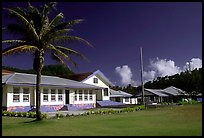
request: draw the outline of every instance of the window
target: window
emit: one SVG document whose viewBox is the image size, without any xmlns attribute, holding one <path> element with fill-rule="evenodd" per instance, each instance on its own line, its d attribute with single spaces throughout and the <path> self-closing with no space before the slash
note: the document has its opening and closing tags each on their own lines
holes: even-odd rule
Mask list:
<svg viewBox="0 0 204 138">
<path fill-rule="evenodd" d="M 14 87 L 13 90 L 13 102 L 20 102 L 20 88 L 18 87 Z"/>
<path fill-rule="evenodd" d="M 88 90 L 84 90 L 84 101 L 88 101 Z"/>
<path fill-rule="evenodd" d="M 93 78 L 93 83 L 98 83 L 98 78 Z"/>
<path fill-rule="evenodd" d="M 129 98 L 127 97 L 125 97 L 125 102 L 129 102 Z"/>
<path fill-rule="evenodd" d="M 48 102 L 48 89 L 43 89 L 43 100 L 44 102 Z"/>
<path fill-rule="evenodd" d="M 108 88 L 105 88 L 104 91 L 104 96 L 108 96 Z"/>
<path fill-rule="evenodd" d="M 58 91 L 58 101 L 63 101 L 63 97 L 62 90 L 60 88 Z"/>
<path fill-rule="evenodd" d="M 93 94 L 91 89 L 89 92 L 89 100 L 92 101 L 93 99 Z"/>
<path fill-rule="evenodd" d="M 79 101 L 82 101 L 83 99 L 82 95 L 83 97 L 82 93 L 83 94 L 82 90 L 79 90 Z"/>
<path fill-rule="evenodd" d="M 23 102 L 29 102 L 29 88 L 23 88 Z"/>
<path fill-rule="evenodd" d="M 56 90 L 55 89 L 51 89 L 51 101 L 56 101 Z"/>
<path fill-rule="evenodd" d="M 75 90 L 75 101 L 77 101 L 77 90 Z"/>
</svg>

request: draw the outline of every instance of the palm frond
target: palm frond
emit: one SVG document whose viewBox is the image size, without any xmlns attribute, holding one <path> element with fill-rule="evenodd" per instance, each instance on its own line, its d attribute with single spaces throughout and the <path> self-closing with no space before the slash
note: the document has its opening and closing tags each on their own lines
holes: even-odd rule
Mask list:
<svg viewBox="0 0 204 138">
<path fill-rule="evenodd" d="M 20 46 L 14 47 L 10 47 L 3 50 L 2 52 L 2 56 L 8 55 L 16 53 L 26 52 L 35 51 L 39 49 L 35 46 L 27 45 L 22 45 Z"/>
<path fill-rule="evenodd" d="M 50 50 L 54 51 L 55 54 L 60 55 L 71 63 L 75 66 L 76 66 L 76 63 L 67 55 L 60 50 L 56 48 L 55 47 L 54 45 L 50 44 L 49 47 Z"/>
<path fill-rule="evenodd" d="M 14 44 L 15 43 L 24 43 L 28 41 L 20 40 L 3 40 L 2 43 Z"/>
<path fill-rule="evenodd" d="M 67 21 L 69 22 L 64 22 L 60 23 L 54 27 L 50 30 L 50 33 L 58 30 L 64 29 L 68 27 L 71 27 L 69 28 L 73 27 L 73 25 L 81 23 L 81 22 L 85 20 L 83 19 L 75 19 L 77 20 Z"/>
<path fill-rule="evenodd" d="M 64 62 L 62 58 L 60 58 L 57 54 L 53 53 L 52 54 L 52 58 L 60 63 L 64 65 L 70 70 L 70 67 Z"/>
<path fill-rule="evenodd" d="M 43 36 L 44 40 L 48 42 L 53 41 L 51 40 L 57 36 L 64 35 L 68 35 L 69 33 L 70 32 L 74 30 L 72 29 L 62 29 L 51 33 L 49 32 L 50 33 L 44 32 L 48 34 L 45 34 L 45 36 Z"/>
<path fill-rule="evenodd" d="M 78 42 L 82 43 L 91 47 L 93 47 L 89 42 L 84 39 L 81 38 L 76 36 L 57 36 L 51 40 L 53 41 L 53 42 L 58 44 L 59 43 L 68 43 L 66 42 L 71 43 Z"/>
<path fill-rule="evenodd" d="M 59 20 L 63 19 L 64 17 L 63 13 L 60 13 L 54 17 L 51 21 L 49 25 L 50 27 L 54 26 L 53 27 L 57 24 Z"/>
<path fill-rule="evenodd" d="M 73 54 L 79 56 L 79 57 L 88 61 L 88 59 L 83 55 L 74 50 L 72 50 L 72 49 L 61 46 L 54 46 L 59 49 L 65 53 L 69 54 Z"/>
<path fill-rule="evenodd" d="M 28 21 L 23 13 L 23 11 L 19 9 L 15 10 L 17 9 L 12 9 L 4 8 L 6 9 L 11 13 L 15 14 L 25 25 L 26 28 L 27 26 L 27 30 L 28 29 L 33 33 L 30 33 L 34 35 L 33 36 L 37 41 L 39 39 L 34 27 L 32 25 L 30 22 L 31 21 Z"/>
</svg>

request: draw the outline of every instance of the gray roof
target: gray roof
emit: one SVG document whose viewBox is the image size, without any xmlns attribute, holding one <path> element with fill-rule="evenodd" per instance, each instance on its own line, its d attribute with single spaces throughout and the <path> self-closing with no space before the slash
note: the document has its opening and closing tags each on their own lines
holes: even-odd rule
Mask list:
<svg viewBox="0 0 204 138">
<path fill-rule="evenodd" d="M 161 97 L 165 97 L 170 95 L 165 94 L 165 92 L 164 94 L 162 89 L 145 89 L 145 90 L 150 92 Z"/>
<path fill-rule="evenodd" d="M 163 90 L 164 92 L 165 93 L 170 94 L 175 96 L 178 95 L 186 95 L 188 94 L 184 91 L 180 89 L 173 86 L 169 86 L 171 87 L 168 87 Z"/>
<path fill-rule="evenodd" d="M 144 91 L 144 96 L 151 96 L 156 95 L 152 93 L 145 90 Z M 140 92 L 134 95 L 134 96 L 138 97 L 142 96 L 142 92 Z"/>
<path fill-rule="evenodd" d="M 167 97 L 168 95 L 162 92 L 164 91 L 160 89 L 144 89 L 144 96 L 149 96 L 156 95 L 162 97 Z M 136 97 L 141 96 L 142 96 L 142 92 L 139 93 L 134 96 L 138 96 Z"/>
<path fill-rule="evenodd" d="M 110 89 L 110 97 L 130 97 L 133 95 L 120 90 L 116 91 L 117 90 Z"/>
<path fill-rule="evenodd" d="M 41 86 L 53 86 L 57 87 L 72 88 L 82 88 L 101 89 L 104 87 L 100 87 L 93 85 L 87 84 L 80 82 L 71 80 L 58 77 L 54 76 L 48 76 L 42 75 L 41 78 Z M 18 85 L 35 86 L 36 84 L 36 75 L 34 74 L 16 73 L 11 74 L 2 76 L 2 84 Z"/>
</svg>

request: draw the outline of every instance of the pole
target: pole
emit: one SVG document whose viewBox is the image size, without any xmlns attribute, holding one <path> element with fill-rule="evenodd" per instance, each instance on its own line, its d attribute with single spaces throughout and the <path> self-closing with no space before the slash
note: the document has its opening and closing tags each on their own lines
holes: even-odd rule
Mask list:
<svg viewBox="0 0 204 138">
<path fill-rule="evenodd" d="M 144 90 L 143 77 L 143 67 L 142 54 L 142 46 L 140 49 L 140 58 L 141 72 L 141 79 L 142 93 L 142 101 L 143 105 L 145 105 L 144 96 Z"/>
</svg>

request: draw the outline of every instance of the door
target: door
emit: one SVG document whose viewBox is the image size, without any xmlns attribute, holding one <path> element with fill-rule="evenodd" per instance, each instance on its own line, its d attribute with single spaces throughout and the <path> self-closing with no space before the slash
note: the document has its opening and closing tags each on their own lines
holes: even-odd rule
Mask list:
<svg viewBox="0 0 204 138">
<path fill-rule="evenodd" d="M 65 90 L 65 98 L 66 104 L 69 104 L 69 90 Z"/>
</svg>

